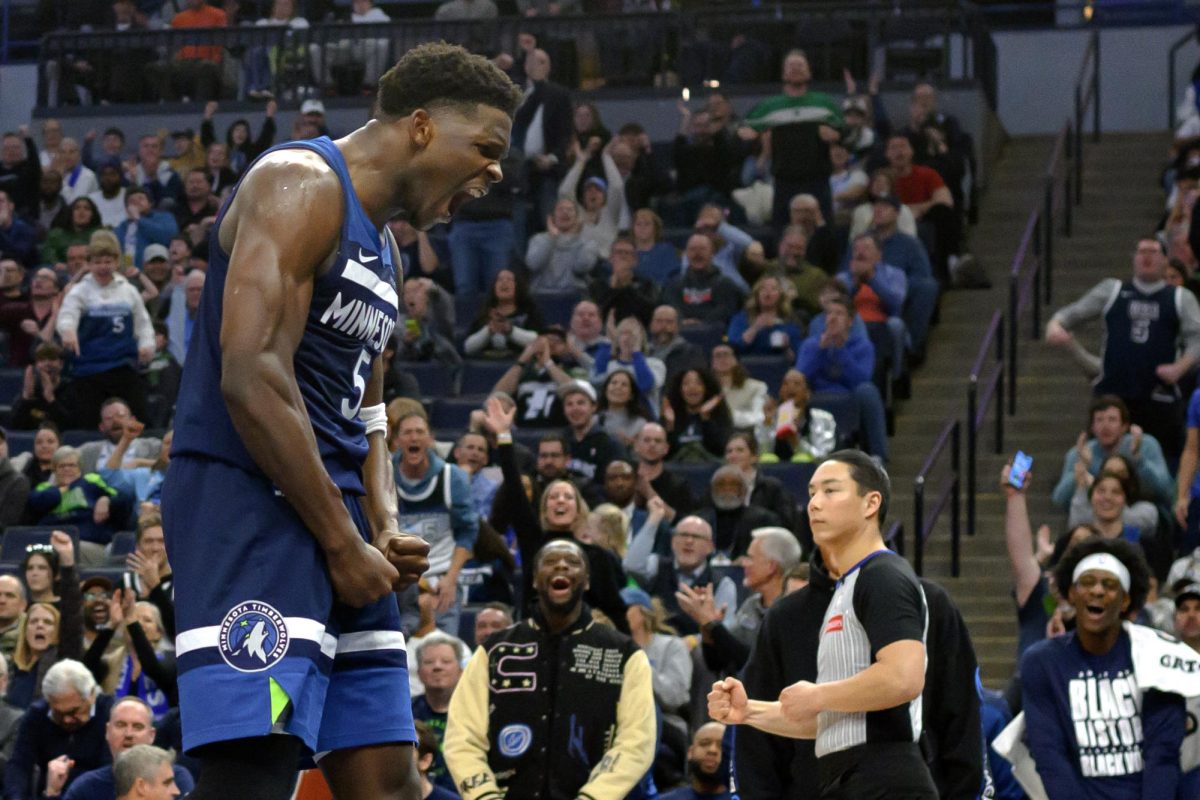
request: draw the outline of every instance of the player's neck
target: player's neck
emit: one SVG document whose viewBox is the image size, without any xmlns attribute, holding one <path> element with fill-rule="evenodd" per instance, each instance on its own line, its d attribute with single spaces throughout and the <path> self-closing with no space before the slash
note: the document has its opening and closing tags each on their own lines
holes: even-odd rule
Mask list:
<svg viewBox="0 0 1200 800">
<path fill-rule="evenodd" d="M 394 155 L 386 155 L 402 145 L 397 141 L 389 141 L 390 128 L 377 120 L 371 120 L 362 128 L 337 141 L 348 169 L 354 189 L 360 203 L 375 226 L 380 229 L 401 210 L 395 202 L 396 184 L 394 177 L 397 166 Z M 386 161 L 389 166 L 385 170 L 382 163 Z"/>
<path fill-rule="evenodd" d="M 840 578 L 850 569 L 872 553 L 886 548 L 877 527 L 870 524 L 848 536 L 842 537 L 823 546 L 823 555 L 832 575 Z"/>
</svg>

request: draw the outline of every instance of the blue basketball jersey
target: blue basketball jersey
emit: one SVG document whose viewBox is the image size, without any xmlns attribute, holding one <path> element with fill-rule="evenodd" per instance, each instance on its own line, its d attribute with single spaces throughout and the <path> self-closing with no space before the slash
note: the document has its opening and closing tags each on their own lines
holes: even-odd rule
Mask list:
<svg viewBox="0 0 1200 800">
<path fill-rule="evenodd" d="M 294 358 L 294 369 L 326 470 L 342 491 L 363 493 L 362 466 L 368 451 L 364 426 L 358 415 L 374 361 L 393 332 L 397 315 L 396 268 L 391 249 L 357 200 L 341 150 L 326 136 L 314 140 L 287 142 L 266 152 L 289 148 L 311 150 L 321 155 L 337 174 L 342 187 L 344 219 L 332 268 L 316 278 L 305 331 Z M 222 395 L 220 337 L 223 297 L 230 256 L 220 248 L 218 233 L 228 202 L 210 233 L 210 262 L 180 389 L 172 456 L 200 456 L 222 461 L 255 474 L 261 474 L 234 427 Z"/>
<path fill-rule="evenodd" d="M 1159 383 L 1155 367 L 1175 361 L 1180 323 L 1179 307 L 1182 289 L 1166 285 L 1151 293 L 1142 292 L 1133 282 L 1124 282 L 1111 296 L 1104 310 L 1105 350 L 1102 376 L 1096 386 L 1096 394 L 1115 394 L 1124 398 L 1142 399 L 1149 396 Z"/>
</svg>

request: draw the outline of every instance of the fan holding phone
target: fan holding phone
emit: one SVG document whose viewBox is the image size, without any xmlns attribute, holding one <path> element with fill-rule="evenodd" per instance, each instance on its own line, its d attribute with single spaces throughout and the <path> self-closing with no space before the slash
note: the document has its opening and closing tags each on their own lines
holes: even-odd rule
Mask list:
<svg viewBox="0 0 1200 800">
<path fill-rule="evenodd" d="M 1015 488 L 1020 489 L 1024 489 L 1033 463 L 1033 459 L 1022 451 L 1018 451 L 1013 459 L 1008 475 L 1007 482 Z"/>
</svg>

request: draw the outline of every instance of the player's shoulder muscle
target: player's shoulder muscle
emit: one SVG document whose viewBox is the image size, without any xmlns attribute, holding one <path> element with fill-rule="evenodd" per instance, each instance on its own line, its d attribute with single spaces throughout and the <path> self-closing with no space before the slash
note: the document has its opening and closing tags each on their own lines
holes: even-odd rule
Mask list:
<svg viewBox="0 0 1200 800">
<path fill-rule="evenodd" d="M 319 254 L 321 262 L 336 244 L 342 221 L 343 207 L 340 183 L 336 174 L 319 154 L 307 150 L 291 149 L 272 152 L 257 162 L 243 180 L 221 226 L 220 235 L 222 248 L 236 257 L 235 248 L 246 253 L 265 247 L 292 262 L 310 260 Z"/>
</svg>

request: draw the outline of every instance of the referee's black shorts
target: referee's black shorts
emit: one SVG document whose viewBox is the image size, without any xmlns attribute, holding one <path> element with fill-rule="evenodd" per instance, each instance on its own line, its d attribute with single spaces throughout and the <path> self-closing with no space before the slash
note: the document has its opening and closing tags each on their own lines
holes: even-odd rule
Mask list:
<svg viewBox="0 0 1200 800">
<path fill-rule="evenodd" d="M 817 764 L 822 800 L 938 800 L 937 790 L 927 767 L 918 743 L 881 742 L 860 745 L 819 758 Z"/>
</svg>

